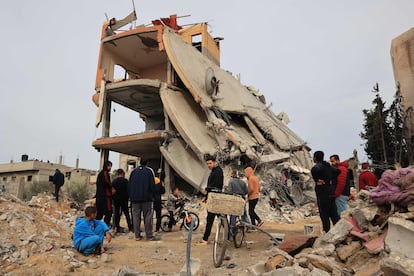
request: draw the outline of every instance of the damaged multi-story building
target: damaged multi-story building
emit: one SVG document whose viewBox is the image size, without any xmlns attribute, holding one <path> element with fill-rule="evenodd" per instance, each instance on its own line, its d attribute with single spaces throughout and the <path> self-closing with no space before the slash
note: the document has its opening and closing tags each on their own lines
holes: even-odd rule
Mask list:
<svg viewBox="0 0 414 276">
<path fill-rule="evenodd" d="M 234 168 L 243 172 L 243 167 L 253 163 L 262 179 L 267 182 L 288 180 L 292 177 L 304 185 L 310 179 L 309 172 L 312 162 L 307 144 L 287 126 L 283 120 L 283 116 L 274 114 L 266 104 L 265 98 L 259 91 L 244 85 L 230 73 L 220 67 L 220 42 L 223 38 L 213 38 L 208 31 L 206 23 L 191 24 L 183 27 L 178 24 L 176 15 L 155 20 L 149 25 L 131 26 L 136 19 L 135 12 L 121 20 L 112 19 L 103 24 L 95 88 L 97 93 L 92 98 L 98 109 L 96 126 L 102 123 L 102 137 L 95 140 L 92 145 L 101 152 L 101 163 L 108 158 L 109 151 L 145 158 L 154 170 L 165 172 L 165 182 L 168 189 L 172 185 L 189 185 L 198 190 L 206 185 L 209 172 L 204 160 L 206 154 L 215 155 L 227 179 Z M 112 102 L 138 113 L 145 123 L 145 131 L 122 136 L 110 136 Z M 116 66 L 124 71 L 124 77 L 116 81 L 114 74 Z M 119 30 L 126 25 L 131 25 L 130 30 Z"/>
</svg>

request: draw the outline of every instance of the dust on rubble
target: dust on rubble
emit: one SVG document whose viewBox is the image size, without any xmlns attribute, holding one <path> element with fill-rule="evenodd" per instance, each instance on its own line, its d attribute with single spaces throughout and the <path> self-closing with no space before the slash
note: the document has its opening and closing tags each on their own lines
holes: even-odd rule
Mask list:
<svg viewBox="0 0 414 276">
<path fill-rule="evenodd" d="M 103 255 L 95 256 L 85 256 L 77 252 L 72 247 L 71 235 L 73 230 L 75 218 L 83 215 L 83 211 L 77 203 L 63 197 L 61 202 L 55 202 L 51 194 L 40 194 L 34 197 L 27 203 L 2 192 L 0 196 L 0 224 L 2 231 L 0 238 L 0 255 L 1 259 L 0 272 L 5 275 L 64 275 L 74 273 L 84 275 L 110 275 L 137 274 L 176 275 L 185 270 L 185 261 L 188 232 L 177 227 L 172 233 L 159 233 L 160 241 L 135 241 L 133 233 L 123 233 L 115 235 L 110 244 L 104 244 L 107 250 Z M 267 236 L 258 232 L 246 233 L 244 245 L 236 250 L 233 245 L 229 245 L 226 253 L 228 257 L 220 268 L 215 268 L 212 259 L 212 243 L 205 246 L 195 244 L 201 239 L 204 230 L 206 213 L 205 209 L 202 205 L 198 210 L 200 218 L 200 226 L 193 234 L 191 253 L 191 261 L 199 265 L 194 268 L 195 275 L 253 275 L 257 263 L 263 263 L 276 254 L 277 247 L 271 242 Z M 262 214 L 266 219 L 263 228 L 270 233 L 282 233 L 287 237 L 291 235 L 303 234 L 305 224 L 319 224 L 319 217 L 298 220 L 291 224 L 281 221 L 269 220 L 270 214 Z M 209 241 L 215 236 L 213 232 Z M 376 271 L 379 267 L 375 267 L 372 271 Z M 367 256 L 362 256 L 365 261 Z M 125 225 L 125 221 L 120 222 Z"/>
</svg>

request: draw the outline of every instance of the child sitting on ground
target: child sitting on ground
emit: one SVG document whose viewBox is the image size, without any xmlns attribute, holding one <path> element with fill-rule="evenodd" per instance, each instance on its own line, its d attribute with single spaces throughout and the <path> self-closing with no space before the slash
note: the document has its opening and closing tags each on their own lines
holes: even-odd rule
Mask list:
<svg viewBox="0 0 414 276">
<path fill-rule="evenodd" d="M 73 237 L 73 244 L 75 249 L 83 254 L 88 255 L 92 253 L 97 254 L 101 254 L 105 252 L 103 245 L 104 236 L 109 244 L 112 238 L 110 234 L 109 229 L 106 223 L 100 220 L 96 220 L 97 212 L 97 208 L 93 206 L 89 206 L 85 208 L 85 217 L 76 218 L 75 227 Z"/>
<path fill-rule="evenodd" d="M 181 196 L 181 194 L 178 187 L 174 187 L 174 188 L 171 194 L 169 194 L 167 204 L 166 206 L 170 216 L 170 218 L 168 226 L 168 232 L 170 232 L 172 231 L 172 227 L 176 222 L 174 218 L 174 213 L 178 203 L 182 201 Z"/>
</svg>

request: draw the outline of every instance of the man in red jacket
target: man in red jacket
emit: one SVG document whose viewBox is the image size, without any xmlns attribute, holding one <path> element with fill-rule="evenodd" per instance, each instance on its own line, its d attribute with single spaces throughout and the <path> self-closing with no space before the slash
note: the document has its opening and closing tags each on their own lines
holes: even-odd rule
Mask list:
<svg viewBox="0 0 414 276">
<path fill-rule="evenodd" d="M 333 166 L 340 170 L 340 172 L 336 179 L 335 200 L 336 205 L 337 209 L 339 215 L 348 208 L 348 201 L 350 194 L 350 180 L 348 174 L 348 169 L 349 165 L 348 161 L 340 162 L 339 155 L 335 154 L 330 156 L 330 161 Z"/>
<path fill-rule="evenodd" d="M 362 162 L 362 170 L 359 176 L 359 190 L 363 190 L 363 189 L 367 190 L 369 186 L 370 187 L 376 187 L 378 184 L 378 180 L 374 173 L 373 173 L 369 170 L 369 166 L 368 162 L 364 162 L 363 164 Z"/>
</svg>

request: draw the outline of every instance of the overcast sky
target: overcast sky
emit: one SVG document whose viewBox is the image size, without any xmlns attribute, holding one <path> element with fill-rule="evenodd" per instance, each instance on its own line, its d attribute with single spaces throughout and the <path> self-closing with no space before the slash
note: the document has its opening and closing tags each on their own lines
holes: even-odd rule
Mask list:
<svg viewBox="0 0 414 276">
<path fill-rule="evenodd" d="M 367 160 L 359 134 L 362 130 L 363 118 L 362 109 L 371 107 L 374 94 L 370 92 L 375 83 L 379 82 L 383 98 L 390 104 L 395 90 L 395 85 L 390 55 L 391 40 L 414 26 L 414 0 L 399 0 L 297 1 L 293 0 L 237 1 L 158 0 L 146 1 L 134 0 L 138 17 L 137 24 L 148 24 L 154 19 L 171 15 L 192 15 L 178 21 L 182 24 L 208 22 L 213 36 L 225 37 L 221 44 L 221 67 L 241 76 L 242 84 L 255 86 L 264 94 L 273 111 L 287 113 L 291 121 L 289 127 L 308 143 L 312 150 L 324 150 L 327 155 L 338 153 L 343 160 L 351 156 L 354 149 L 358 150 L 360 161 Z M 59 154 L 63 155 L 65 164 L 73 166 L 78 156 L 81 168 L 98 169 L 100 155 L 91 145 L 92 141 L 101 137 L 101 129 L 94 126 L 97 109 L 91 100 L 94 90 L 101 26 L 107 17 L 121 19 L 132 10 L 132 1 L 109 0 L 67 1 L 45 0 L 35 1 L 24 0 L 20 1 L 2 1 L 0 11 L 2 23 L 0 82 L 1 86 L 0 115 L 0 163 L 20 160 L 22 154 L 28 154 L 30 159 L 57 162 Z M 143 131 L 143 124 L 136 114 L 115 105 L 110 135 L 130 134 Z M 118 154 L 110 153 L 110 158 L 118 167 Z"/>
</svg>

